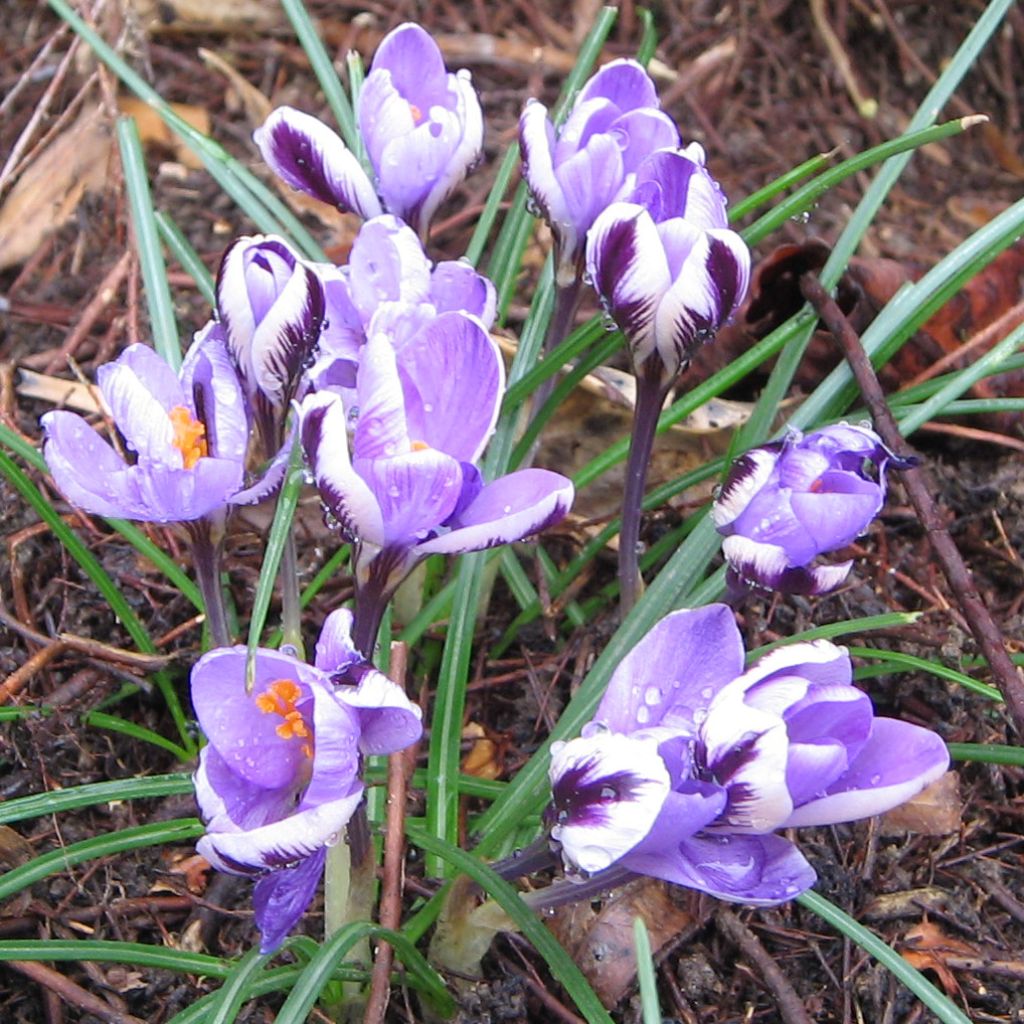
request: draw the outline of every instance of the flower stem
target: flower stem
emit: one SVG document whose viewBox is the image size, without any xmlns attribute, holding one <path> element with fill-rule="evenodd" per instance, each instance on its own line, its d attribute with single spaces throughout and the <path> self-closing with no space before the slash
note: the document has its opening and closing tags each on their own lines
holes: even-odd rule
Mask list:
<svg viewBox="0 0 1024 1024">
<path fill-rule="evenodd" d="M 579 274 L 569 284 L 556 286 L 556 290 L 553 313 L 548 325 L 543 345 L 543 357 L 547 357 L 571 332 L 575 314 L 580 299 L 582 280 Z M 533 396 L 531 415 L 536 416 L 554 390 L 557 375 L 552 375 L 540 384 Z M 532 456 L 522 464 L 525 466 L 532 462 Z"/>
<path fill-rule="evenodd" d="M 671 383 L 662 379 L 662 364 L 658 358 L 652 356 L 639 368 L 633 428 L 626 468 L 618 558 L 620 589 L 620 612 L 624 618 L 633 608 L 642 590 L 642 580 L 639 573 L 638 550 L 644 490 L 660 412 Z"/>
<path fill-rule="evenodd" d="M 206 620 L 212 647 L 229 647 L 232 639 L 228 626 L 220 575 L 223 529 L 208 518 L 204 518 L 189 524 L 189 529 L 196 580 L 203 598 Z M 214 539 L 215 531 L 218 536 Z"/>
</svg>

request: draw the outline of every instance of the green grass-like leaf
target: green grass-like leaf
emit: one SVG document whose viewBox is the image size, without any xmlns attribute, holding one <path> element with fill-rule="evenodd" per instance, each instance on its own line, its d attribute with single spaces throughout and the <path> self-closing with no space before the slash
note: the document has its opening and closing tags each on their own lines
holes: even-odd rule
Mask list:
<svg viewBox="0 0 1024 1024">
<path fill-rule="evenodd" d="M 590 1024 L 612 1024 L 610 1017 L 577 965 L 535 913 L 523 903 L 514 887 L 496 874 L 475 856 L 460 849 L 421 830 L 410 828 L 409 840 L 433 856 L 443 859 L 459 872 L 471 878 L 502 908 L 545 961 L 552 973 L 576 1004 L 578 1010 Z"/>
<path fill-rule="evenodd" d="M 150 846 L 187 842 L 201 835 L 205 829 L 196 818 L 185 818 L 124 829 L 69 845 L 40 855 L 0 876 L 0 902 L 45 877 L 68 869 L 79 863 Z"/>
<path fill-rule="evenodd" d="M 873 957 L 888 970 L 945 1024 L 970 1024 L 970 1020 L 957 1006 L 930 983 L 926 978 L 876 935 L 818 893 L 810 890 L 797 897 L 797 902 L 821 918 Z"/>
</svg>

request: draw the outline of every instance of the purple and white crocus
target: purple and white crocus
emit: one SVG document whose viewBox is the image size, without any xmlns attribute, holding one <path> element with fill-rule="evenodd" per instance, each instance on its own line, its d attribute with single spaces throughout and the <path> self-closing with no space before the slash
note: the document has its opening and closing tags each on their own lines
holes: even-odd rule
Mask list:
<svg viewBox="0 0 1024 1024">
<path fill-rule="evenodd" d="M 282 651 L 259 649 L 255 661 L 255 682 L 250 693 L 246 688 L 246 647 L 212 649 L 194 666 L 191 678 L 192 700 L 200 726 L 207 738 L 194 779 L 197 801 L 207 829 L 196 848 L 216 869 L 256 878 L 253 903 L 264 954 L 276 950 L 311 901 L 323 869 L 327 848 L 337 843 L 363 795 L 361 756 L 392 753 L 413 744 L 422 733 L 420 709 L 409 701 L 400 688 L 366 662 L 353 647 L 350 636 L 351 614 L 343 609 L 328 616 L 317 645 L 315 666 L 309 665 Z"/>
<path fill-rule="evenodd" d="M 550 775 L 552 835 L 571 875 L 594 875 L 593 884 L 618 884 L 634 874 L 647 875 L 702 890 L 725 900 L 766 905 L 790 899 L 814 884 L 815 873 L 794 844 L 775 833 L 780 829 L 851 821 L 879 814 L 913 797 L 947 770 L 949 755 L 940 737 L 927 729 L 875 715 L 868 697 L 852 684 L 849 653 L 826 641 L 792 644 L 768 654 L 744 672 L 744 647 L 730 609 L 722 604 L 673 613 L 657 624 L 616 669 L 594 718 L 578 739 L 553 745 Z"/>
<path fill-rule="evenodd" d="M 265 444 L 274 448 L 266 454 L 274 454 L 283 439 L 283 422 L 303 372 L 313 360 L 325 318 L 324 290 L 318 276 L 283 239 L 273 235 L 240 237 L 227 249 L 221 261 L 216 288 L 219 319 Z"/>
<path fill-rule="evenodd" d="M 561 475 L 541 469 L 520 470 L 485 485 L 476 464 L 493 429 L 503 392 L 504 368 L 497 346 L 478 319 L 453 311 L 440 316 L 401 345 L 400 360 L 388 335 L 373 332 L 359 355 L 353 406 L 335 391 L 321 391 L 306 397 L 301 406 L 301 437 L 316 484 L 329 517 L 355 546 L 357 646 L 365 653 L 372 649 L 380 616 L 394 589 L 420 560 L 432 554 L 457 554 L 517 541 L 562 519 L 574 497 L 572 483 Z"/>
<path fill-rule="evenodd" d="M 326 323 L 315 364 L 308 373 L 314 389 L 332 387 L 344 389 L 354 387 L 356 365 L 373 320 L 374 331 L 387 333 L 397 348 L 441 313 L 453 311 L 472 314 L 489 330 L 496 316 L 496 294 L 493 284 L 464 261 L 442 261 L 432 266 L 415 231 L 394 215 L 381 215 L 365 222 L 355 238 L 347 265 L 311 264 L 323 284 L 326 304 Z"/>
<path fill-rule="evenodd" d="M 750 253 L 742 238 L 728 227 L 727 204 L 722 189 L 706 169 L 704 150 L 696 142 L 682 150 L 663 150 L 648 157 L 638 168 L 631 195 L 603 210 L 587 236 L 586 258 L 589 275 L 607 311 L 626 336 L 637 375 L 657 362 L 657 375 L 670 383 L 685 368 L 694 350 L 730 318 L 746 294 L 750 272 Z"/>
<path fill-rule="evenodd" d="M 458 185 L 480 157 L 483 135 L 482 110 L 467 70 L 448 74 L 439 47 L 425 30 L 409 22 L 393 30 L 381 42 L 359 96 L 357 114 L 359 129 L 375 174 L 373 182 L 335 132 L 311 116 L 285 106 L 274 111 L 253 137 L 269 167 L 291 187 L 344 211 L 354 211 L 366 220 L 387 211 L 409 223 L 422 239 L 438 206 Z"/>
<path fill-rule="evenodd" d="M 793 430 L 783 439 L 748 451 L 735 461 L 713 505 L 713 518 L 718 531 L 724 535 L 723 551 L 729 566 L 729 585 L 739 593 L 751 587 L 801 594 L 824 594 L 841 585 L 851 571 L 852 559 L 835 565 L 811 565 L 817 556 L 848 545 L 867 529 L 884 504 L 886 492 L 885 472 L 890 463 L 903 469 L 910 463 L 896 457 L 868 426 L 842 423 L 805 435 Z"/>
<path fill-rule="evenodd" d="M 547 107 L 531 99 L 520 118 L 519 133 L 524 179 L 554 234 L 556 246 L 556 280 L 564 288 L 579 276 L 586 234 L 597 216 L 612 203 L 625 197 L 632 189 L 640 162 L 655 150 L 679 146 L 679 134 L 672 120 L 661 111 L 656 89 L 644 68 L 635 61 L 623 59 L 605 65 L 584 85 L 563 125 L 557 130 L 549 119 Z"/>
<path fill-rule="evenodd" d="M 97 383 L 102 400 L 124 443 L 125 455 L 115 449 L 77 413 L 56 410 L 41 417 L 45 436 L 43 454 L 55 483 L 71 503 L 92 514 L 149 522 L 170 523 L 195 521 L 221 512 L 230 504 L 257 500 L 263 494 L 244 490 L 249 423 L 243 392 L 219 325 L 211 324 L 198 333 L 178 373 L 147 345 L 132 344 L 114 361 L 98 368 Z"/>
</svg>

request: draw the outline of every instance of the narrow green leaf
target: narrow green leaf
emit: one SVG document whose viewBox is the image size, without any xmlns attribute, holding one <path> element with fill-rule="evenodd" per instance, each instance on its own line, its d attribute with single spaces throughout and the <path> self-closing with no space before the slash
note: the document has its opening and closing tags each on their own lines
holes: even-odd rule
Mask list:
<svg viewBox="0 0 1024 1024">
<path fill-rule="evenodd" d="M 921 671 L 954 682 L 970 691 L 995 702 L 1003 702 L 1003 696 L 996 687 L 983 683 L 963 673 L 936 662 L 900 652 L 855 646 L 848 648 L 851 655 L 883 663 L 886 673 L 905 671 Z M 855 678 L 870 678 L 881 674 L 876 667 L 872 666 L 855 672 Z"/>
<path fill-rule="evenodd" d="M 242 1004 L 248 997 L 252 982 L 269 960 L 270 955 L 260 955 L 258 948 L 253 947 L 241 958 L 216 994 L 206 1018 L 206 1024 L 232 1024 Z"/>
<path fill-rule="evenodd" d="M 211 307 L 217 306 L 214 278 L 174 220 L 165 211 L 156 211 L 155 216 L 156 227 L 171 254 L 191 277 L 200 293 Z"/>
<path fill-rule="evenodd" d="M 281 0 L 282 7 L 290 20 L 298 40 L 309 60 L 311 67 L 340 130 L 341 135 L 350 150 L 358 155 L 361 143 L 352 103 L 340 81 L 331 59 L 302 0 Z"/>
<path fill-rule="evenodd" d="M 90 711 L 82 718 L 86 725 L 109 730 L 158 747 L 169 752 L 181 761 L 187 762 L 192 755 L 178 744 L 145 727 L 116 716 L 97 711 Z"/>
<path fill-rule="evenodd" d="M 72 844 L 40 855 L 0 876 L 0 902 L 45 877 L 68 869 L 82 862 L 150 846 L 186 842 L 201 835 L 205 829 L 197 819 L 187 818 L 124 829 Z"/>
<path fill-rule="evenodd" d="M 638 916 L 634 920 L 634 940 L 643 1024 L 661 1024 L 662 1018 L 657 992 L 655 969 L 648 932 L 643 918 Z"/>
<path fill-rule="evenodd" d="M 937 989 L 902 957 L 877 936 L 818 893 L 808 890 L 797 898 L 797 902 L 818 916 L 877 960 L 883 966 L 945 1024 L 970 1024 L 970 1019 L 950 1000 Z"/>
<path fill-rule="evenodd" d="M 151 798 L 189 793 L 192 789 L 191 775 L 184 773 L 173 773 L 159 776 L 138 777 L 88 784 L 21 797 L 0 803 L 0 824 L 60 813 L 76 808 L 114 801 Z"/>
<path fill-rule="evenodd" d="M 142 147 L 134 118 L 124 116 L 117 119 L 116 130 L 128 200 L 149 314 L 154 349 L 176 373 L 182 361 L 181 343 L 151 199 Z"/>
<path fill-rule="evenodd" d="M 1019 747 L 983 744 L 949 743 L 947 745 L 952 759 L 962 761 L 974 761 L 982 763 L 1013 765 L 1019 767 L 1024 767 L 1024 747 Z"/>
<path fill-rule="evenodd" d="M 831 163 L 835 151 L 829 153 L 819 154 L 800 164 L 739 201 L 730 205 L 728 213 L 730 222 L 734 223 L 771 200 L 777 195 L 820 171 Z"/>
<path fill-rule="evenodd" d="M 552 973 L 573 1000 L 578 1010 L 590 1024 L 612 1024 L 612 1020 L 577 965 L 535 913 L 524 904 L 515 888 L 474 856 L 449 843 L 428 834 L 422 830 L 409 828 L 409 840 L 431 855 L 446 860 L 458 872 L 466 875 L 478 884 L 505 912 L 544 959 Z M 276 1024 L 284 1024 L 279 1017 Z"/>
</svg>

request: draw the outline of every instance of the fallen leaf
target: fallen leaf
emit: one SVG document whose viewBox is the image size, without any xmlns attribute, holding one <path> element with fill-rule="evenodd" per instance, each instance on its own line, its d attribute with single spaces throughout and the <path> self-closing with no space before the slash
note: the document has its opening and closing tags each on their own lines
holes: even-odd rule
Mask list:
<svg viewBox="0 0 1024 1024">
<path fill-rule="evenodd" d="M 500 777 L 503 770 L 498 758 L 498 744 L 488 736 L 484 727 L 477 723 L 471 721 L 463 728 L 462 739 L 474 741 L 469 751 L 462 760 L 461 769 L 467 775 L 492 780 Z"/>
<path fill-rule="evenodd" d="M 962 806 L 959 788 L 959 774 L 950 770 L 910 800 L 886 813 L 881 817 L 880 832 L 889 835 L 909 832 L 926 835 L 944 835 L 957 832 L 961 826 Z"/>
<path fill-rule="evenodd" d="M 908 917 L 920 917 L 922 911 L 935 907 L 941 908 L 949 903 L 949 892 L 939 887 L 931 886 L 877 895 L 861 910 L 862 919 L 868 921 L 885 921 Z"/>
<path fill-rule="evenodd" d="M 102 411 L 96 399 L 96 393 L 94 388 L 85 383 L 39 373 L 19 367 L 20 380 L 16 387 L 17 394 L 24 397 L 43 401 L 61 408 L 66 408 L 86 413 L 98 413 Z"/>
<path fill-rule="evenodd" d="M 945 933 L 933 922 L 924 921 L 905 934 L 901 954 L 906 961 L 919 970 L 934 970 L 948 996 L 953 997 L 961 996 L 961 989 L 952 971 L 946 961 L 948 957 L 979 957 L 979 951 L 974 947 Z"/>
<path fill-rule="evenodd" d="M 549 920 L 549 927 L 576 962 L 605 1006 L 610 1009 L 617 1005 L 635 982 L 637 965 L 633 934 L 633 923 L 636 917 L 642 918 L 648 929 L 653 955 L 693 922 L 695 916 L 676 899 L 666 884 L 656 879 L 642 878 L 616 891 L 597 911 L 589 901 L 580 901 L 559 909 Z M 695 898 L 686 890 L 677 890 L 677 894 L 688 900 Z"/>
<path fill-rule="evenodd" d="M 0 874 L 3 874 L 32 860 L 36 853 L 31 845 L 21 834 L 4 824 L 0 829 Z M 6 901 L 0 901 L 6 916 L 18 916 L 24 912 L 31 900 L 31 892 L 27 889 L 23 889 Z"/>
<path fill-rule="evenodd" d="M 142 143 L 149 145 L 154 145 L 170 150 L 181 163 L 192 169 L 200 169 L 204 164 L 187 144 L 174 132 L 151 106 L 135 97 L 125 96 L 118 98 L 118 108 L 123 114 L 134 117 Z M 170 108 L 191 126 L 205 135 L 210 133 L 210 115 L 204 108 L 192 104 L 170 103 Z"/>
<path fill-rule="evenodd" d="M 0 270 L 21 263 L 32 255 L 46 238 L 70 220 L 85 194 L 104 190 L 108 181 L 112 142 L 111 125 L 98 106 L 83 112 L 67 130 L 61 132 L 23 171 L 0 210 Z"/>
<path fill-rule="evenodd" d="M 284 20 L 279 5 L 266 3 L 262 0 L 129 0 L 128 4 L 145 30 L 151 34 L 182 32 L 196 33 L 207 32 L 234 34 L 246 31 L 255 32 L 266 32 L 282 25 Z"/>
</svg>

